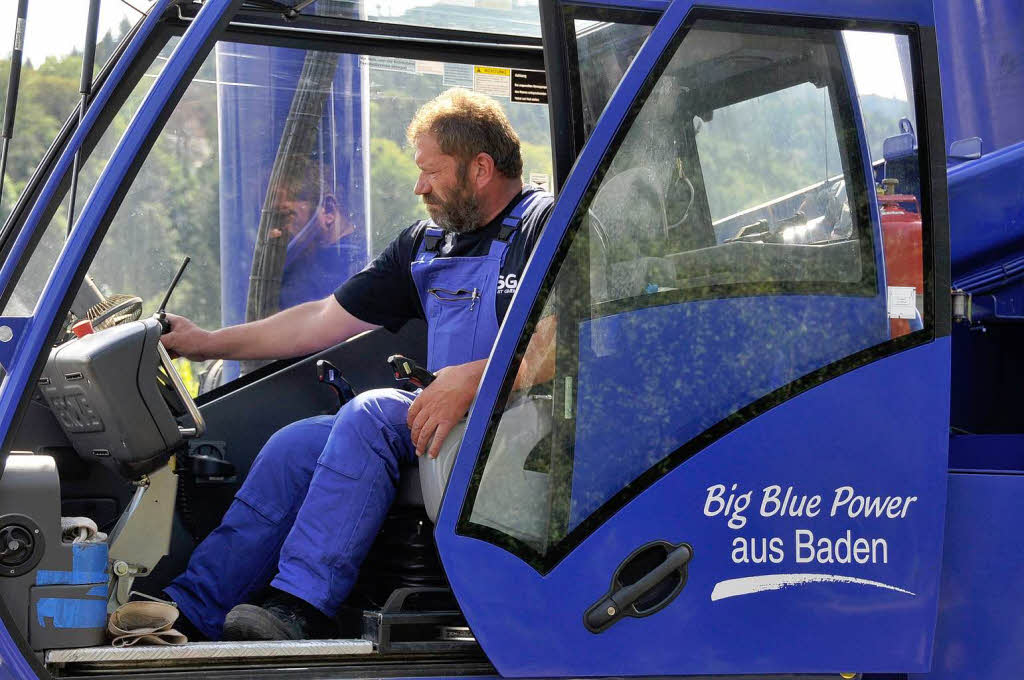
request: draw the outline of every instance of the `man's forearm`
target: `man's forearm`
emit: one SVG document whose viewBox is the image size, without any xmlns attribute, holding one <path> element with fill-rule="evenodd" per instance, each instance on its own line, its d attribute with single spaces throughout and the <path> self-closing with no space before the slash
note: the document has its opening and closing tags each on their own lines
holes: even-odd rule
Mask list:
<svg viewBox="0 0 1024 680">
<path fill-rule="evenodd" d="M 555 361 L 555 334 L 557 327 L 557 317 L 549 316 L 539 321 L 531 338 L 517 372 L 513 386 L 513 390 L 522 390 L 549 381 L 554 377 Z"/>
<path fill-rule="evenodd" d="M 231 326 L 212 332 L 208 340 L 209 358 L 232 359 L 281 359 L 304 355 L 323 349 L 374 327 L 358 320 L 342 310 L 335 301 L 328 299 L 309 302 L 284 310 L 265 319 L 235 326 Z"/>
</svg>

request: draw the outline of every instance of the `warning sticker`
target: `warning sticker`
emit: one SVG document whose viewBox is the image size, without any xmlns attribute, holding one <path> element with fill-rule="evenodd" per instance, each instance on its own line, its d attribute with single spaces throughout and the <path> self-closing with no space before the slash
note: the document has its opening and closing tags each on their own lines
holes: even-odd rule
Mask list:
<svg viewBox="0 0 1024 680">
<path fill-rule="evenodd" d="M 887 296 L 888 306 L 888 314 L 889 318 L 912 319 L 916 317 L 916 291 L 914 287 L 888 286 Z"/>
<path fill-rule="evenodd" d="M 548 174 L 542 173 L 535 173 L 531 172 L 529 175 L 529 183 L 537 186 L 546 191 L 550 191 L 550 179 Z"/>
<path fill-rule="evenodd" d="M 445 66 L 442 62 L 419 60 L 415 62 L 416 73 L 420 74 L 439 75 L 443 76 L 445 71 Z"/>
<path fill-rule="evenodd" d="M 361 57 L 361 64 L 377 70 L 383 70 L 410 73 L 417 73 L 416 63 L 414 60 L 401 58 L 376 56 L 364 56 Z"/>
<path fill-rule="evenodd" d="M 512 69 L 511 76 L 511 102 L 548 104 L 548 94 L 545 71 Z"/>
<path fill-rule="evenodd" d="M 492 96 L 509 98 L 511 93 L 511 69 L 507 68 L 480 66 L 474 66 L 474 90 L 480 93 Z"/>
<path fill-rule="evenodd" d="M 443 69 L 443 85 L 446 87 L 460 87 L 472 89 L 474 85 L 474 79 L 473 66 L 466 64 L 455 64 L 445 63 Z"/>
</svg>

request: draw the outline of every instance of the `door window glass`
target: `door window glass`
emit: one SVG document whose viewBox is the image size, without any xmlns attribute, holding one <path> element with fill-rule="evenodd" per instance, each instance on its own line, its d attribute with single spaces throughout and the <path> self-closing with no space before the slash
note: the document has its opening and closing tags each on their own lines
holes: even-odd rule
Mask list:
<svg viewBox="0 0 1024 680">
<path fill-rule="evenodd" d="M 505 546 L 544 571 L 611 512 L 676 465 L 755 415 L 839 372 L 844 364 L 891 339 L 884 274 L 878 260 L 879 229 L 854 92 L 846 75 L 847 54 L 837 31 L 698 20 L 647 87 L 595 176 L 596 191 L 587 194 L 569 225 L 564 257 L 550 269 L 521 344 L 524 355 L 518 383 L 535 387 L 500 398 L 457 530 Z"/>
<path fill-rule="evenodd" d="M 843 31 L 843 37 L 857 91 L 857 99 L 867 139 L 879 206 L 888 298 L 891 306 L 890 323 L 891 334 L 895 337 L 906 335 L 923 326 L 925 292 L 920 175 L 913 84 L 909 40 L 907 36 L 886 33 Z"/>
<path fill-rule="evenodd" d="M 172 297 L 168 311 L 185 315 L 209 330 L 263 318 L 282 309 L 330 295 L 346 279 L 363 268 L 400 230 L 427 216 L 413 190 L 418 172 L 405 141 L 405 129 L 417 107 L 447 89 L 442 63 L 221 42 L 204 63 L 166 123 L 112 221 L 88 273 L 104 294 L 139 296 L 144 316 L 153 313 L 184 255 L 193 260 Z M 551 173 L 550 146 L 546 106 L 499 99 L 524 142 L 524 176 Z M 193 364 L 179 359 L 178 370 L 194 395 L 218 387 L 260 366 L 255 362 L 213 361 Z"/>
<path fill-rule="evenodd" d="M 574 27 L 576 39 L 577 66 L 579 70 L 579 81 L 584 129 L 588 138 L 598 118 L 640 47 L 652 30 L 653 26 L 583 20 L 574 20 Z"/>
</svg>

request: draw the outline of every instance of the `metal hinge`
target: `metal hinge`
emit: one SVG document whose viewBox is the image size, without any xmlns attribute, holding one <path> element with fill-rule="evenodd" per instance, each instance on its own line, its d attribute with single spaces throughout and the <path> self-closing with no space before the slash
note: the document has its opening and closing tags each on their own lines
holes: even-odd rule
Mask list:
<svg viewBox="0 0 1024 680">
<path fill-rule="evenodd" d="M 972 304 L 971 295 L 965 291 L 960 289 L 951 289 L 952 305 L 952 319 L 954 323 L 970 323 L 972 320 Z"/>
</svg>

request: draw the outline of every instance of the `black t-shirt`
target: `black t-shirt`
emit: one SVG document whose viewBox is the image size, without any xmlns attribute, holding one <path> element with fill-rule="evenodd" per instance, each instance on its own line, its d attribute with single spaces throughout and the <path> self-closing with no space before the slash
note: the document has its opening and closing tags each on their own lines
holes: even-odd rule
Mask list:
<svg viewBox="0 0 1024 680">
<path fill-rule="evenodd" d="M 419 221 L 402 231 L 366 268 L 343 283 L 333 294 L 344 309 L 360 320 L 396 331 L 408 320 L 425 316 L 411 273 L 411 264 L 419 249 L 428 221 Z M 534 199 L 524 215 L 520 228 L 510 243 L 499 278 L 496 299 L 497 321 L 501 324 L 523 271 L 551 211 L 553 200 L 550 196 Z M 503 211 L 484 227 L 468 233 L 456 234 L 446 232 L 439 256 L 463 257 L 486 256 L 502 222 L 526 194 L 540 190 L 532 186 L 526 186 L 521 194 L 508 204 Z"/>
</svg>

